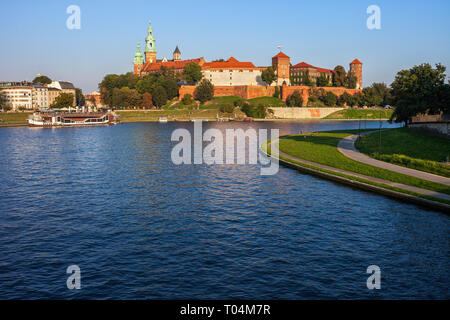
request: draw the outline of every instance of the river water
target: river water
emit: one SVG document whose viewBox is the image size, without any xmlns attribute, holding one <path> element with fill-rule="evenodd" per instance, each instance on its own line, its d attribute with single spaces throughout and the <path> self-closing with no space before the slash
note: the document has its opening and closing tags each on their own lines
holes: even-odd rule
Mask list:
<svg viewBox="0 0 450 320">
<path fill-rule="evenodd" d="M 449 217 L 444 214 L 324 180 L 282 167 L 275 176 L 260 176 L 260 165 L 174 165 L 169 156 L 175 143 L 170 141 L 172 131 L 181 127 L 192 130 L 193 123 L 128 123 L 115 126 L 83 128 L 34 129 L 25 127 L 0 129 L 0 299 L 22 298 L 95 299 L 303 299 L 368 298 L 385 299 L 416 298 L 450 298 Z M 358 121 L 301 122 L 205 123 L 203 128 L 279 128 L 281 134 L 303 131 L 358 128 Z M 366 268 L 375 264 L 381 268 L 381 290 L 368 290 Z M 66 268 L 77 264 L 81 271 L 81 290 L 68 290 Z M 378 127 L 379 122 L 368 122 L 361 127 Z"/>
</svg>

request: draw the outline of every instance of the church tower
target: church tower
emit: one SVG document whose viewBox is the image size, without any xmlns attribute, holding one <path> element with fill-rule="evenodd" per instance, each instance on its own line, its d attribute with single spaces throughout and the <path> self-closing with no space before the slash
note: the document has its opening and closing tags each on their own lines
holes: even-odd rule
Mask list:
<svg viewBox="0 0 450 320">
<path fill-rule="evenodd" d="M 173 53 L 173 61 L 180 61 L 181 59 L 181 53 L 177 45 L 176 48 Z"/>
<path fill-rule="evenodd" d="M 349 72 L 351 72 L 355 75 L 357 80 L 356 89 L 362 89 L 362 64 L 357 58 L 350 63 L 350 67 Z"/>
<path fill-rule="evenodd" d="M 134 58 L 134 74 L 140 75 L 141 72 L 143 67 L 144 59 L 141 50 L 139 40 L 137 46 L 137 47 Z"/>
<path fill-rule="evenodd" d="M 155 63 L 156 61 L 156 51 L 155 40 L 151 23 L 149 23 L 146 40 L 145 55 L 145 63 Z"/>
</svg>

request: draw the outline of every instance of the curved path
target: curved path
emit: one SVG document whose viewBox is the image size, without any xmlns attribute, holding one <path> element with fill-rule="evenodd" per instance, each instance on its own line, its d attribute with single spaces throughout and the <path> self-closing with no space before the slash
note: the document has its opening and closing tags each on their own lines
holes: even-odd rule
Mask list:
<svg viewBox="0 0 450 320">
<path fill-rule="evenodd" d="M 287 159 L 308 165 L 327 170 L 336 172 L 350 176 L 361 178 L 370 181 L 383 184 L 417 193 L 424 195 L 430 196 L 450 201 L 450 195 L 430 190 L 420 188 L 386 180 L 373 177 L 333 167 L 309 161 L 298 158 L 283 152 L 279 150 L 279 156 L 282 156 Z M 270 142 L 272 148 L 275 141 Z"/>
<path fill-rule="evenodd" d="M 345 156 L 356 161 L 384 169 L 407 175 L 413 176 L 421 179 L 430 181 L 445 185 L 450 187 L 450 178 L 448 178 L 433 174 L 405 167 L 400 166 L 382 161 L 374 159 L 358 151 L 355 146 L 355 142 L 357 138 L 357 135 L 351 135 L 341 140 L 338 144 L 338 150 Z M 367 132 L 361 133 L 361 136 L 372 133 L 374 132 Z"/>
</svg>

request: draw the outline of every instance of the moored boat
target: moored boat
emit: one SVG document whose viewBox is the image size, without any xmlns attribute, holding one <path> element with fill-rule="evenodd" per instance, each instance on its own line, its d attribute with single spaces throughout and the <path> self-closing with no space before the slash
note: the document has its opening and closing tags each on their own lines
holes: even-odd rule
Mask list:
<svg viewBox="0 0 450 320">
<path fill-rule="evenodd" d="M 76 126 L 83 126 L 118 124 L 118 117 L 115 113 L 110 111 L 102 112 L 67 112 L 45 111 L 39 111 L 32 114 L 28 120 L 29 126 L 34 127 Z"/>
</svg>

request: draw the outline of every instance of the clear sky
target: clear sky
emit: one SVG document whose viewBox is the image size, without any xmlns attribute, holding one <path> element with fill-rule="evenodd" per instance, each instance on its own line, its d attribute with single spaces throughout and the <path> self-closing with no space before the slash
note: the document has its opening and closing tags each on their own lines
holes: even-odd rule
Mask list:
<svg viewBox="0 0 450 320">
<path fill-rule="evenodd" d="M 105 73 L 124 73 L 132 70 L 132 62 L 138 39 L 143 47 L 148 23 L 151 19 L 155 34 L 158 58 L 166 56 L 170 59 L 176 44 L 181 49 L 183 59 L 203 57 L 208 61 L 212 59 L 234 57 L 242 61 L 251 61 L 258 66 L 271 65 L 271 57 L 278 52 L 277 46 L 281 45 L 283 52 L 289 55 L 293 64 L 303 61 L 319 67 L 332 68 L 339 64 L 345 67 L 356 57 L 363 62 L 364 87 L 376 82 L 391 83 L 397 71 L 425 62 L 435 63 L 439 62 L 450 68 L 450 0 L 369 0 L 272 1 L 260 0 L 197 1 L 109 0 L 32 0 L 10 1 L 1 0 L 0 5 L 0 81 L 32 80 L 39 72 L 54 79 L 71 81 L 86 93 L 96 90 Z M 81 30 L 70 30 L 66 27 L 67 7 L 74 4 L 81 8 Z M 366 27 L 367 7 L 374 4 L 381 8 L 381 30 L 370 30 Z"/>
</svg>

